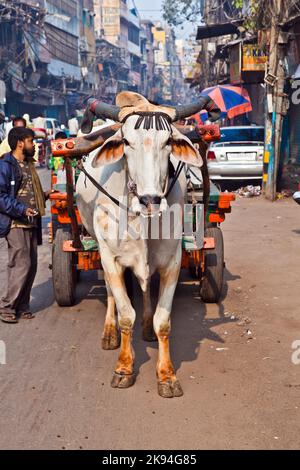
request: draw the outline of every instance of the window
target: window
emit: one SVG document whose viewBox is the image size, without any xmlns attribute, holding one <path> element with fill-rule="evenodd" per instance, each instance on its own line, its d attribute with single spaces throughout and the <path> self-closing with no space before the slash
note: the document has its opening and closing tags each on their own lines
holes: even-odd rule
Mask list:
<svg viewBox="0 0 300 470">
<path fill-rule="evenodd" d="M 260 127 L 252 127 L 245 128 L 234 127 L 230 128 L 221 128 L 221 142 L 264 142 L 264 128 Z"/>
<path fill-rule="evenodd" d="M 94 26 L 94 16 L 91 12 L 90 14 L 90 27 L 93 28 Z"/>
<path fill-rule="evenodd" d="M 79 61 L 78 52 L 78 38 L 74 36 L 51 25 L 45 24 L 45 31 L 47 39 L 47 47 L 49 50 L 53 59 L 57 59 L 70 64 L 74 65 L 78 65 Z"/>
<path fill-rule="evenodd" d="M 48 3 L 53 6 L 58 10 L 62 11 L 63 12 L 71 17 L 77 17 L 77 2 L 74 0 L 47 0 Z"/>
<path fill-rule="evenodd" d="M 136 56 L 132 54 L 130 55 L 131 63 L 131 70 L 135 72 L 140 73 L 140 59 Z"/>
<path fill-rule="evenodd" d="M 131 24 L 128 30 L 128 40 L 133 43 L 139 46 L 140 44 L 140 32 L 138 28 L 132 25 Z"/>
<path fill-rule="evenodd" d="M 16 40 L 15 35 L 15 28 L 11 26 L 13 25 L 11 23 L 7 23 L 3 22 L 4 23 L 0 23 L 0 46 L 6 48 L 8 43 L 10 46 L 14 44 Z"/>
</svg>

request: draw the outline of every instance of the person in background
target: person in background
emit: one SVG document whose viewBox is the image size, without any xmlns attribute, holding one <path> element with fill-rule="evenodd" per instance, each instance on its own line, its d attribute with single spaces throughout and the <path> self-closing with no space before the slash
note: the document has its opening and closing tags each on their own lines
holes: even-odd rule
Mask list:
<svg viewBox="0 0 300 470">
<path fill-rule="evenodd" d="M 27 113 L 26 112 L 23 116 L 24 121 L 25 119 L 26 127 L 31 128 L 33 127 L 33 125 L 30 119 L 30 115 Z"/>
<path fill-rule="evenodd" d="M 79 124 L 78 120 L 74 115 L 70 120 L 69 118 L 68 124 L 70 135 L 70 137 L 76 137 L 78 133 L 79 129 Z"/>
<path fill-rule="evenodd" d="M 13 127 L 13 122 L 16 116 L 12 114 L 9 119 L 5 126 L 5 136 L 7 137 L 10 131 Z"/>
<path fill-rule="evenodd" d="M 5 138 L 5 115 L 4 111 L 0 109 L 0 141 L 2 142 Z"/>
<path fill-rule="evenodd" d="M 26 128 L 27 124 L 26 120 L 22 117 L 15 117 L 12 122 L 12 127 L 14 128 L 21 127 Z M 11 151 L 8 140 L 7 136 L 2 142 L 0 145 L 0 157 Z M 39 150 L 38 145 L 34 144 L 36 146 L 35 147 L 34 159 L 37 163 L 39 155 Z"/>
<path fill-rule="evenodd" d="M 7 323 L 17 323 L 21 319 L 31 319 L 35 317 L 30 310 L 30 296 L 37 269 L 37 250 L 39 234 L 38 232 L 42 225 L 37 222 L 39 218 L 45 215 L 45 200 L 49 198 L 52 191 L 44 193 L 34 165 L 33 158 L 35 150 L 34 145 L 34 134 L 32 130 L 24 127 L 14 127 L 9 133 L 8 140 L 11 151 L 0 158 L 0 238 L 6 238 L 8 246 L 7 291 L 0 301 L 0 319 Z"/>
<path fill-rule="evenodd" d="M 56 133 L 55 136 L 55 140 L 62 139 L 66 139 L 68 138 L 66 132 L 62 131 L 60 131 Z"/>
</svg>

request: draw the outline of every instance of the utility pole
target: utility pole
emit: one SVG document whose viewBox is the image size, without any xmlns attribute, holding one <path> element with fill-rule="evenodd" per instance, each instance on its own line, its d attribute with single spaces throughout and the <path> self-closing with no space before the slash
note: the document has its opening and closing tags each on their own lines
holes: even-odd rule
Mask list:
<svg viewBox="0 0 300 470">
<path fill-rule="evenodd" d="M 267 92 L 266 129 L 264 163 L 268 170 L 264 172 L 263 185 L 264 191 L 266 198 L 274 201 L 276 198 L 278 174 L 279 168 L 283 120 L 285 112 L 285 98 L 284 94 L 285 74 L 284 62 L 285 48 L 284 41 L 282 40 L 280 24 L 285 20 L 288 14 L 284 0 L 270 0 L 272 15 L 271 21 L 269 62 L 268 75 Z"/>
<path fill-rule="evenodd" d="M 205 39 L 202 41 L 203 47 L 202 51 L 203 53 L 202 69 L 203 73 L 203 88 L 207 88 L 209 84 L 209 56 L 208 47 L 209 39 Z M 209 24 L 210 9 L 209 0 L 204 0 L 204 6 L 203 13 L 204 11 L 203 20 L 205 24 Z M 202 4 L 201 7 L 202 9 Z"/>
</svg>

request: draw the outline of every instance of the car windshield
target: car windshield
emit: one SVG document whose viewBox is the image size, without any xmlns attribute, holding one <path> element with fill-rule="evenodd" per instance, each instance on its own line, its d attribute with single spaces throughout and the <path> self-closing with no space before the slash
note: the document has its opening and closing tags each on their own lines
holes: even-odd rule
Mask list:
<svg viewBox="0 0 300 470">
<path fill-rule="evenodd" d="M 257 127 L 249 128 L 236 128 L 221 128 L 221 140 L 218 142 L 225 142 L 223 143 L 230 142 L 264 142 L 264 128 Z"/>
</svg>

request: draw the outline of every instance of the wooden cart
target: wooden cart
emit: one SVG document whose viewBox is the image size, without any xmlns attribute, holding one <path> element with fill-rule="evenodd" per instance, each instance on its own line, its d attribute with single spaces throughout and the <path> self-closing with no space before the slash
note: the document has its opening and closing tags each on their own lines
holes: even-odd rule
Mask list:
<svg viewBox="0 0 300 470">
<path fill-rule="evenodd" d="M 75 183 L 80 172 L 78 162 L 85 153 L 87 142 L 90 150 L 91 146 L 90 137 L 52 141 L 52 188 L 57 191 L 51 195 L 51 222 L 49 228 L 49 238 L 52 245 L 52 263 L 54 295 L 59 306 L 73 306 L 76 300 L 76 286 L 81 271 L 97 270 L 101 269 L 101 259 L 96 241 L 91 238 L 82 225 L 76 205 Z M 205 202 L 205 189 L 201 183 L 201 179 L 192 174 L 187 198 L 187 202 L 191 204 L 192 209 L 187 216 L 194 220 L 199 209 L 203 216 L 201 243 L 196 243 L 196 235 L 183 236 L 183 247 L 182 268 L 189 269 L 192 277 L 200 280 L 200 296 L 205 303 L 215 303 L 219 301 L 222 293 L 224 266 L 224 246 L 222 232 L 220 226 L 225 220 L 226 214 L 231 212 L 231 202 L 235 200 L 235 195 L 231 193 L 221 193 L 216 186 L 210 183 L 210 193 L 207 205 Z M 187 126 L 179 129 L 190 137 L 193 142 L 199 144 L 215 140 L 218 133 L 217 126 L 204 126 L 199 128 Z M 95 149 L 117 130 L 118 124 L 93 134 L 93 145 Z"/>
</svg>

